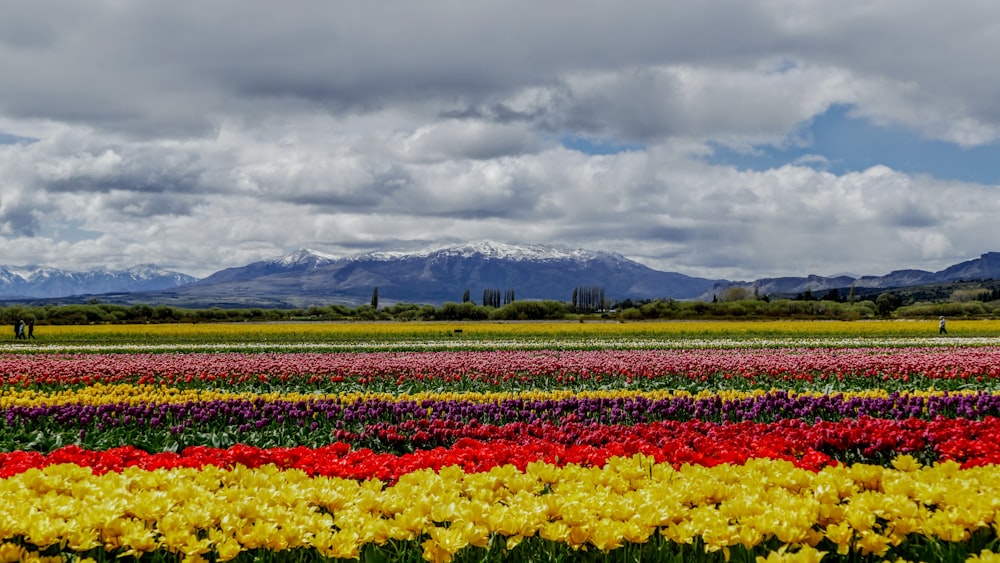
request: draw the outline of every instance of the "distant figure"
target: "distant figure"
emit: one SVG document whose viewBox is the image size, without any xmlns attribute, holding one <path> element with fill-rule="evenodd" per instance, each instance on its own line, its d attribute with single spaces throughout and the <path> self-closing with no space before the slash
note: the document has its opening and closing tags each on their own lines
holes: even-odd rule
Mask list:
<svg viewBox="0 0 1000 563">
<path fill-rule="evenodd" d="M 27 326 L 28 328 L 27 337 L 31 339 L 35 339 L 34 334 L 33 336 L 34 328 L 34 319 L 29 319 Z"/>
<path fill-rule="evenodd" d="M 16 338 L 21 339 L 26 339 L 25 332 L 25 324 L 24 319 L 20 320 L 18 325 L 17 330 Z"/>
<path fill-rule="evenodd" d="M 20 339 L 20 326 L 18 321 L 14 321 L 14 331 L 15 339 Z"/>
<path fill-rule="evenodd" d="M 939 320 L 939 334 L 947 334 L 946 325 L 946 321 L 944 316 L 941 316 Z"/>
</svg>

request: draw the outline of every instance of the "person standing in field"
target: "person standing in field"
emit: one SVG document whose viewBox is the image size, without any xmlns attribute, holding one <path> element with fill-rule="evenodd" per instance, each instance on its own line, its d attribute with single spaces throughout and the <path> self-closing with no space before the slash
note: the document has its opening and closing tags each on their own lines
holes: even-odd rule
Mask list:
<svg viewBox="0 0 1000 563">
<path fill-rule="evenodd" d="M 947 334 L 946 325 L 946 321 L 944 316 L 941 316 L 939 320 L 939 334 Z"/>
<path fill-rule="evenodd" d="M 33 336 L 35 320 L 30 318 L 27 324 L 27 338 L 31 339 L 35 339 L 34 334 Z"/>
</svg>

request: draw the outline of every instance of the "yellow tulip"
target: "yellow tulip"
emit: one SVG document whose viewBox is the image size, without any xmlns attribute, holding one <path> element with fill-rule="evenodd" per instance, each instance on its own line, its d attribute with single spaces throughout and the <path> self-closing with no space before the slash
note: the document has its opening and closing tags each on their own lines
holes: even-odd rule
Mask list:
<svg viewBox="0 0 1000 563">
<path fill-rule="evenodd" d="M 838 546 L 837 553 L 840 555 L 847 555 L 852 547 L 854 536 L 854 531 L 849 524 L 845 523 L 829 524 L 825 530 L 825 537 Z"/>
<path fill-rule="evenodd" d="M 951 462 L 922 467 L 880 468 L 860 465 L 829 467 L 814 473 L 784 462 L 754 459 L 742 466 L 684 466 L 678 469 L 639 456 L 615 460 L 603 468 L 533 464 L 524 472 L 508 466 L 485 474 L 467 474 L 459 468 L 408 474 L 394 484 L 308 476 L 300 471 L 282 471 L 273 466 L 143 471 L 135 468 L 101 475 L 70 465 L 30 471 L 0 480 L 0 524 L 9 534 L 52 545 L 71 542 L 81 548 L 94 542 L 135 556 L 161 549 L 194 559 L 215 550 L 223 558 L 234 558 L 243 550 L 261 548 L 278 551 L 310 546 L 328 557 L 355 558 L 363 546 L 396 539 L 413 540 L 428 533 L 427 557 L 441 559 L 465 545 L 487 547 L 492 533 L 504 538 L 511 550 L 524 538 L 536 536 L 578 549 L 612 550 L 626 542 L 641 543 L 657 531 L 668 541 L 688 545 L 697 538 L 711 551 L 724 551 L 737 544 L 752 549 L 770 537 L 789 546 L 780 556 L 806 558 L 825 536 L 843 556 L 854 550 L 877 557 L 917 533 L 946 541 L 962 541 L 975 531 L 996 526 L 1000 500 L 1000 468 L 990 466 L 965 469 Z M 19 559 L 22 555 L 8 544 L 0 547 L 0 562 L 5 549 Z M 490 489 L 490 495 L 479 495 L 480 487 Z M 89 502 L 79 502 L 85 492 Z"/>
<path fill-rule="evenodd" d="M 793 552 L 789 551 L 788 546 L 782 546 L 777 550 L 770 553 L 766 556 L 756 556 L 756 563 L 819 563 L 827 552 L 817 550 L 809 545 L 801 545 L 797 551 Z"/>
<path fill-rule="evenodd" d="M 871 530 L 864 530 L 859 533 L 856 544 L 861 549 L 862 555 L 866 556 L 871 555 L 882 556 L 887 552 L 891 544 L 890 539 Z"/>
<path fill-rule="evenodd" d="M 1000 554 L 984 549 L 978 554 L 974 554 L 965 560 L 968 563 L 1000 563 Z"/>
<path fill-rule="evenodd" d="M 26 554 L 26 550 L 23 546 L 8 542 L 0 543 L 0 563 L 15 563 L 23 560 Z"/>
</svg>

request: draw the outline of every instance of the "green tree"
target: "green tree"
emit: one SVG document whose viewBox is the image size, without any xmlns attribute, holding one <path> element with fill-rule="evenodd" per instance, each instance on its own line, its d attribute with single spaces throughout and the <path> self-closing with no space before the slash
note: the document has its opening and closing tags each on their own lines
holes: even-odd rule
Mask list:
<svg viewBox="0 0 1000 563">
<path fill-rule="evenodd" d="M 506 289 L 504 296 L 504 305 L 512 303 L 515 299 L 514 290 L 512 289 Z"/>
<path fill-rule="evenodd" d="M 501 306 L 501 291 L 497 288 L 486 288 L 483 293 L 483 306 L 498 308 Z"/>
<path fill-rule="evenodd" d="M 605 297 L 605 288 L 602 286 L 578 286 L 573 293 L 573 309 L 579 312 L 592 312 L 606 308 Z"/>
<path fill-rule="evenodd" d="M 843 300 L 840 295 L 840 291 L 836 288 L 832 288 L 823 296 L 821 300 L 826 301 L 842 302 Z"/>
<path fill-rule="evenodd" d="M 722 292 L 722 296 L 719 300 L 723 302 L 730 302 L 741 301 L 751 299 L 751 292 L 747 288 L 734 286 L 727 288 Z"/>
<path fill-rule="evenodd" d="M 891 316 L 892 312 L 900 306 L 900 298 L 887 292 L 884 292 L 879 294 L 875 301 L 876 311 L 879 317 L 887 317 Z"/>
</svg>

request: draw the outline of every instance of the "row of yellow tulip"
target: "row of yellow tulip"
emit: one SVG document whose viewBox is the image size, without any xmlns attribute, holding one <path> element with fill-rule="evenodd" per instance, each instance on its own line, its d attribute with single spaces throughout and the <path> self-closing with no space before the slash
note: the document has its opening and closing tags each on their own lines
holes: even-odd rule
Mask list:
<svg viewBox="0 0 1000 563">
<path fill-rule="evenodd" d="M 183 340 L 266 342 L 271 341 L 320 341 L 400 339 L 565 338 L 620 338 L 669 339 L 690 337 L 757 338 L 784 337 L 914 337 L 937 336 L 937 321 L 902 320 L 898 321 L 699 321 L 577 322 L 562 321 L 540 322 L 353 322 L 172 324 L 47 326 L 35 329 L 44 340 L 132 341 Z M 1000 320 L 968 320 L 956 319 L 948 324 L 950 334 L 964 336 L 1000 336 Z"/>
<path fill-rule="evenodd" d="M 656 533 L 676 544 L 702 543 L 706 551 L 725 551 L 738 545 L 751 549 L 773 538 L 791 549 L 803 546 L 845 554 L 884 555 L 915 537 L 945 542 L 964 542 L 973 534 L 998 526 L 1000 468 L 993 466 L 964 469 L 951 462 L 923 468 L 907 455 L 896 458 L 893 469 L 869 465 L 835 466 L 814 473 L 777 460 L 751 460 L 742 466 L 682 466 L 679 470 L 637 455 L 631 458 L 613 458 L 603 469 L 531 463 L 523 473 L 512 466 L 500 466 L 487 473 L 467 474 L 457 467 L 408 473 L 395 484 L 315 477 L 294 470 L 280 471 L 272 466 L 226 470 L 213 467 L 148 471 L 130 468 L 120 473 L 95 474 L 89 468 L 66 464 L 31 470 L 0 481 L 0 540 L 8 542 L 0 551 L 19 549 L 9 542 L 18 537 L 41 550 L 56 545 L 81 554 L 98 548 L 133 556 L 159 551 L 183 554 L 196 560 L 209 552 L 226 561 L 247 550 L 313 549 L 327 557 L 357 558 L 364 546 L 392 541 L 419 542 L 427 560 L 445 562 L 469 546 L 486 547 L 491 537 L 501 536 L 510 551 L 532 536 L 580 549 L 612 551 L 628 543 L 643 543 Z"/>
<path fill-rule="evenodd" d="M 747 391 L 727 390 L 704 390 L 694 393 L 684 390 L 630 390 L 626 389 L 577 391 L 569 390 L 539 390 L 512 392 L 436 392 L 398 393 L 359 392 L 330 394 L 295 392 L 233 392 L 215 389 L 181 389 L 174 387 L 150 385 L 96 383 L 91 386 L 73 389 L 46 390 L 7 388 L 0 389 L 0 409 L 15 407 L 34 407 L 44 405 L 97 405 L 120 404 L 138 405 L 240 400 L 286 401 L 335 400 L 344 405 L 366 401 L 393 402 L 454 401 L 478 404 L 494 404 L 513 399 L 528 401 L 556 401 L 568 399 L 641 399 L 656 401 L 684 398 L 696 400 L 716 398 L 724 402 L 739 401 L 767 396 L 769 392 L 761 389 Z M 945 394 L 932 389 L 892 393 L 883 389 L 837 392 L 845 399 L 887 399 L 891 396 L 926 398 Z M 827 394 L 819 391 L 782 391 L 789 397 L 819 398 Z M 983 395 L 978 391 L 948 391 L 947 395 L 954 397 Z"/>
</svg>

